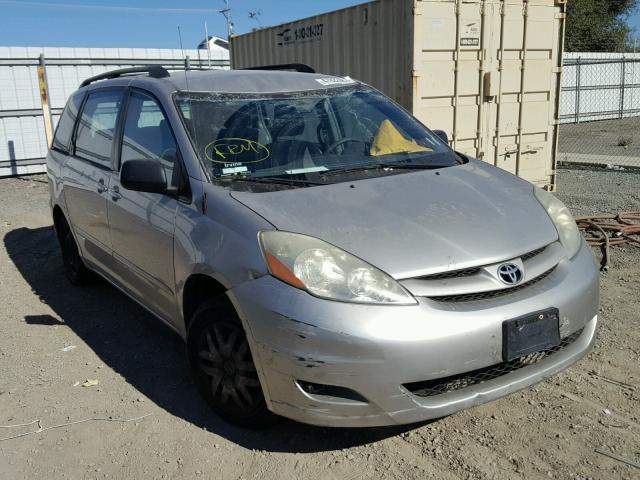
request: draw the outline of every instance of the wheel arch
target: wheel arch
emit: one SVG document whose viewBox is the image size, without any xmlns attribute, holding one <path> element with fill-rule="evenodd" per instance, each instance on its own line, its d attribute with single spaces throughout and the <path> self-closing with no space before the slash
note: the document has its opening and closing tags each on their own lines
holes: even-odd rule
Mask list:
<svg viewBox="0 0 640 480">
<path fill-rule="evenodd" d="M 70 227 L 69 223 L 61 207 L 56 204 L 52 210 L 53 222 L 54 228 L 57 234 L 60 230 L 61 222 L 64 222 Z"/>
<path fill-rule="evenodd" d="M 200 305 L 213 297 L 217 296 L 226 299 L 233 308 L 233 305 L 226 295 L 228 289 L 219 281 L 212 276 L 204 273 L 194 273 L 188 277 L 182 290 L 182 311 L 185 329 L 185 334 L 188 333 L 191 320 L 195 312 Z"/>
</svg>

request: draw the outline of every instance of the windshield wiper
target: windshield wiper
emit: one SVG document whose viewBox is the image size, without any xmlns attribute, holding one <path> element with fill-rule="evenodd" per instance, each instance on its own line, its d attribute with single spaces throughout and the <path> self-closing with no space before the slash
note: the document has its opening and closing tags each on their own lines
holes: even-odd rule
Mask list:
<svg viewBox="0 0 640 480">
<path fill-rule="evenodd" d="M 327 185 L 323 182 L 317 182 L 308 180 L 288 178 L 278 177 L 265 177 L 243 176 L 234 176 L 225 178 L 234 181 L 239 181 L 259 183 L 273 184 L 296 185 L 304 186 L 305 185 Z"/>
<path fill-rule="evenodd" d="M 384 162 L 382 163 L 368 164 L 342 168 L 330 170 L 326 172 L 321 172 L 320 175 L 324 176 L 367 170 L 387 169 L 410 170 L 427 170 L 447 167 L 451 165 L 437 164 L 424 164 L 410 163 L 388 162 Z"/>
</svg>

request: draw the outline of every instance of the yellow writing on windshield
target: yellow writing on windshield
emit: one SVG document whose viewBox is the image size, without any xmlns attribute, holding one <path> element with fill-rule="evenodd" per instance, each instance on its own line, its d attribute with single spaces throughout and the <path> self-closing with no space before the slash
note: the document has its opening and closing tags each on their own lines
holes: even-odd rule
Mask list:
<svg viewBox="0 0 640 480">
<path fill-rule="evenodd" d="M 210 143 L 205 146 L 205 155 L 208 160 L 218 163 L 240 163 L 244 164 L 249 163 L 255 163 L 263 161 L 270 157 L 270 152 L 268 148 L 258 142 L 249 139 L 241 138 L 222 138 Z"/>
</svg>

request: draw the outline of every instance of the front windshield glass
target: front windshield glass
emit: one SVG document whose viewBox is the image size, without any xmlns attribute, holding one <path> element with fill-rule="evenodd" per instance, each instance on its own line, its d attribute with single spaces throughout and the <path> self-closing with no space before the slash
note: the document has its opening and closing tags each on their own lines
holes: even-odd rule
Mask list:
<svg viewBox="0 0 640 480">
<path fill-rule="evenodd" d="M 463 162 L 446 144 L 407 113 L 377 91 L 361 86 L 352 86 L 318 91 L 260 95 L 240 94 L 215 94 L 183 92 L 176 95 L 176 103 L 199 157 L 210 171 L 211 175 L 218 178 L 237 176 L 256 178 L 319 175 L 362 169 L 406 165 L 419 168 L 437 168 L 455 165 Z"/>
</svg>

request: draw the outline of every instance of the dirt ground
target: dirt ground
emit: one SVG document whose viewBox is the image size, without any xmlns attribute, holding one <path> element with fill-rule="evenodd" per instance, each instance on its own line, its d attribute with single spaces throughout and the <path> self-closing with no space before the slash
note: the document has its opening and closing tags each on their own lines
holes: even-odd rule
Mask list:
<svg viewBox="0 0 640 480">
<path fill-rule="evenodd" d="M 45 178 L 0 179 L 0 426 L 0 479 L 208 478 L 215 479 L 452 479 L 639 479 L 640 469 L 596 452 L 607 452 L 640 464 L 640 247 L 615 248 L 610 272 L 602 277 L 601 329 L 596 347 L 587 358 L 560 375 L 512 396 L 423 425 L 393 428 L 334 430 L 285 421 L 270 430 L 255 432 L 229 426 L 210 413 L 189 379 L 181 340 L 126 297 L 104 283 L 85 288 L 73 288 L 65 280 L 47 206 L 47 182 Z M 627 172 L 564 170 L 559 174 L 559 195 L 578 214 L 640 209 L 640 175 Z M 5 438 L 38 429 L 38 423 L 15 428 L 3 428 L 39 420 L 43 429 L 90 418 L 120 420 L 137 419 L 129 422 L 96 420 L 64 426 L 9 440 Z M 88 379 L 98 379 L 98 385 L 86 388 L 80 385 Z"/>
<path fill-rule="evenodd" d="M 560 129 L 559 158 L 562 159 L 562 153 L 577 153 L 610 156 L 640 157 L 640 116 L 621 119 L 592 121 L 575 124 L 561 124 Z"/>
<path fill-rule="evenodd" d="M 622 119 L 594 121 L 575 124 L 560 124 L 560 138 L 557 159 L 561 164 L 581 164 L 607 166 L 613 170 L 620 167 L 627 168 L 640 169 L 640 116 Z"/>
</svg>

